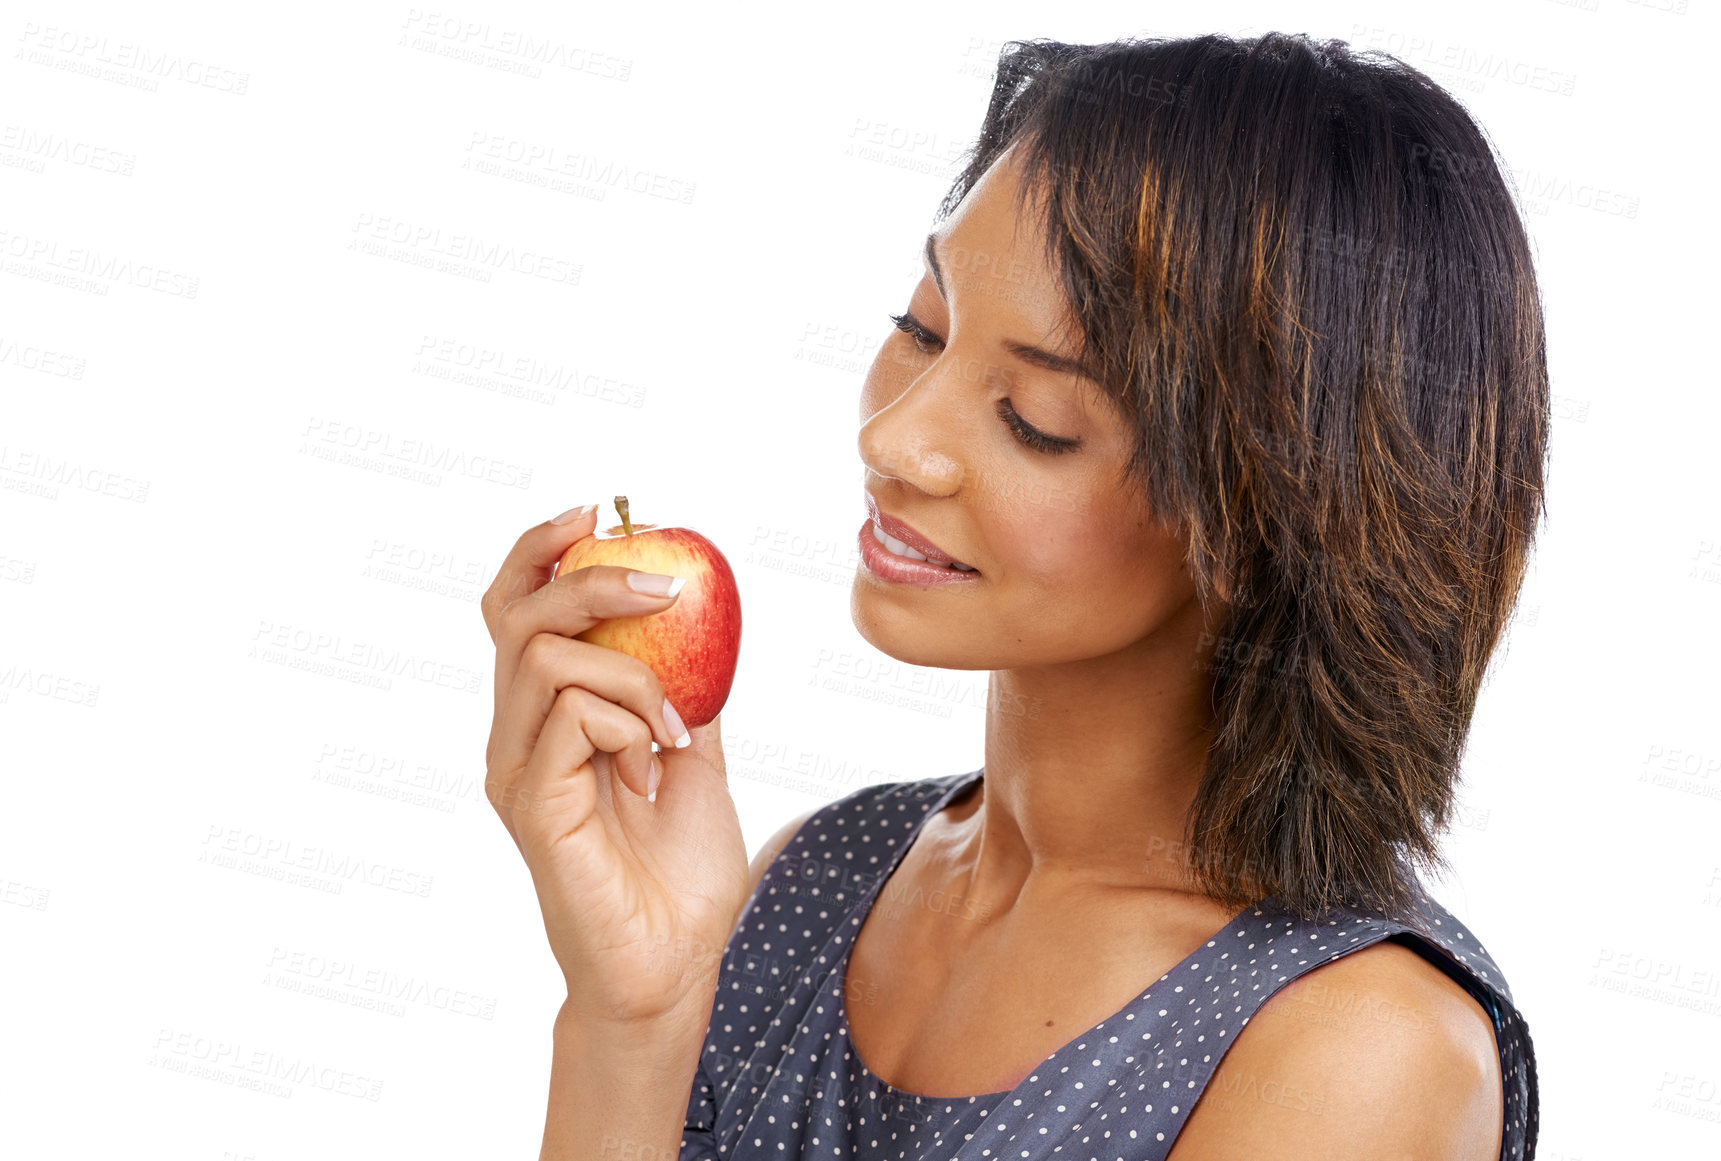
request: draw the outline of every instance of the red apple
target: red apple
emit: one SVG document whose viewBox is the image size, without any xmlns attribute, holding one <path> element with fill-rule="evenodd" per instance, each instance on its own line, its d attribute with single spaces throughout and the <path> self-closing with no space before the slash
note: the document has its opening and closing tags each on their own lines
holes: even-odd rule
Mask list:
<svg viewBox="0 0 1721 1161">
<path fill-rule="evenodd" d="M 599 530 L 571 545 L 558 563 L 555 576 L 587 565 L 602 564 L 684 577 L 684 584 L 672 605 L 661 612 L 643 616 L 606 619 L 575 638 L 617 650 L 644 662 L 657 675 L 665 694 L 689 729 L 707 724 L 718 716 L 728 698 L 738 661 L 741 615 L 737 584 L 731 566 L 714 543 L 692 529 L 631 522 L 625 497 L 615 498 L 623 524 Z"/>
</svg>

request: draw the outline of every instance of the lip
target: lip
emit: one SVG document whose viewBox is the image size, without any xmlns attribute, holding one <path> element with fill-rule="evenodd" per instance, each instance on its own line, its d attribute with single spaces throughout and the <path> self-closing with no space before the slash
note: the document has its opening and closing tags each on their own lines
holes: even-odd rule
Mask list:
<svg viewBox="0 0 1721 1161">
<path fill-rule="evenodd" d="M 884 581 L 921 587 L 973 583 L 982 575 L 977 571 L 968 572 L 892 554 L 874 535 L 874 522 L 869 517 L 858 529 L 858 548 L 863 570 L 872 576 Z"/>
<path fill-rule="evenodd" d="M 864 494 L 871 518 L 885 534 L 908 545 L 928 557 L 933 566 L 941 568 L 957 560 L 911 526 L 896 518 L 882 512 L 874 495 L 869 491 Z"/>
</svg>

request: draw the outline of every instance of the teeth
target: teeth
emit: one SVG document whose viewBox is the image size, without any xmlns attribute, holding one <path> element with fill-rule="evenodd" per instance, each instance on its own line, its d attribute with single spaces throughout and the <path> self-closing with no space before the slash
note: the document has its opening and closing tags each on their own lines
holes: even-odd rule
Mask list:
<svg viewBox="0 0 1721 1161">
<path fill-rule="evenodd" d="M 876 522 L 870 525 L 874 538 L 893 554 L 916 560 L 930 562 L 927 556 L 899 540 L 884 533 Z M 976 571 L 970 566 L 952 560 L 946 567 L 965 572 Z"/>
<path fill-rule="evenodd" d="M 903 542 L 891 537 L 886 534 L 885 539 L 886 547 L 895 554 L 925 562 L 928 558 L 922 553 L 914 549 Z"/>
<path fill-rule="evenodd" d="M 922 561 L 927 561 L 928 557 L 898 540 L 885 534 L 875 522 L 872 526 L 874 537 L 890 551 L 894 554 Z"/>
</svg>

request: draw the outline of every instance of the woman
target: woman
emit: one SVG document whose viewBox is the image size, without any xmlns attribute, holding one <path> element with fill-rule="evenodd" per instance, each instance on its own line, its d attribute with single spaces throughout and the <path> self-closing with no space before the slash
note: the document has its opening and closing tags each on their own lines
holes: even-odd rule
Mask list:
<svg viewBox="0 0 1721 1161">
<path fill-rule="evenodd" d="M 544 1156 L 894 1158 L 1522 1158 L 1533 1154 L 1537 1116 L 1533 1047 L 1501 972 L 1472 934 L 1421 889 L 1452 811 L 1459 760 L 1485 667 L 1515 601 L 1541 507 L 1548 401 L 1540 308 L 1524 230 L 1483 134 L 1458 105 L 1424 76 L 1386 56 L 1272 34 L 1076 46 L 1041 40 L 1005 45 L 984 127 L 925 247 L 926 272 L 863 386 L 860 441 L 869 511 L 851 600 L 856 626 L 882 652 L 917 665 L 991 671 L 983 768 L 969 773 L 869 786 L 789 822 L 747 867 L 715 724 L 686 733 L 644 664 L 568 638 L 600 618 L 660 611 L 675 598 L 630 590 L 639 575 L 596 566 L 548 581 L 551 564 L 594 524 L 590 509 L 526 532 L 483 603 L 499 651 L 491 794 L 530 868 L 569 995 L 557 1022 Z"/>
</svg>

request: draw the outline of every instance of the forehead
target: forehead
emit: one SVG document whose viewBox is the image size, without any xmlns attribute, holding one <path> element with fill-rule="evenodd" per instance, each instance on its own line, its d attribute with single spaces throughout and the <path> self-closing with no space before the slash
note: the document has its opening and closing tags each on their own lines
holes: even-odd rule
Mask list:
<svg viewBox="0 0 1721 1161">
<path fill-rule="evenodd" d="M 1037 189 L 1029 185 L 1016 146 L 1010 147 L 981 176 L 957 208 L 934 232 L 937 257 L 948 296 L 975 310 L 998 310 L 1002 315 L 1019 317 L 1044 333 L 1066 318 L 1067 308 L 1060 275 L 1048 258 L 1043 212 Z"/>
</svg>

